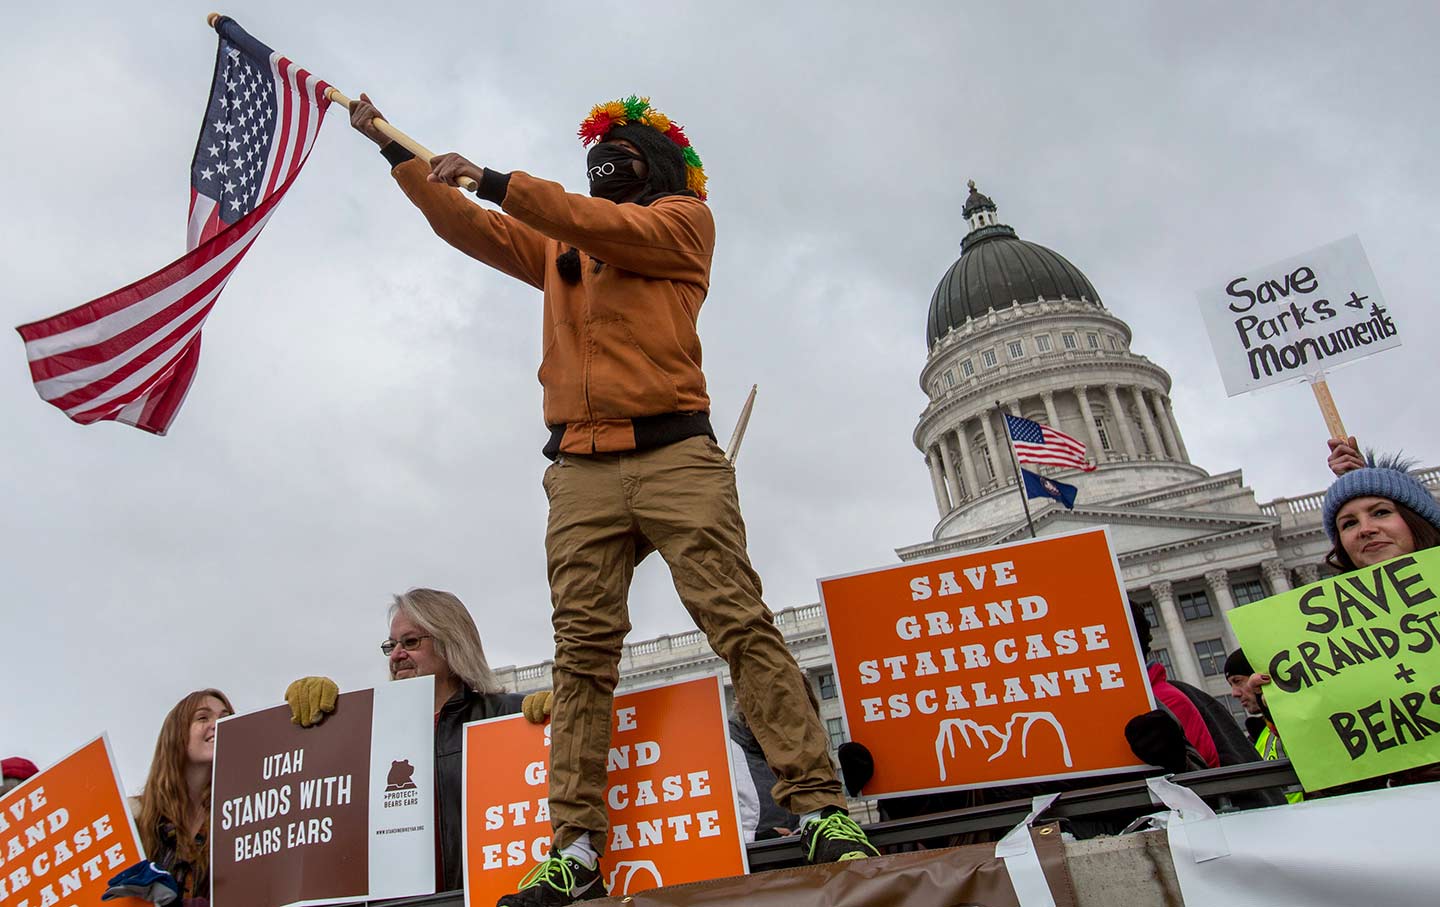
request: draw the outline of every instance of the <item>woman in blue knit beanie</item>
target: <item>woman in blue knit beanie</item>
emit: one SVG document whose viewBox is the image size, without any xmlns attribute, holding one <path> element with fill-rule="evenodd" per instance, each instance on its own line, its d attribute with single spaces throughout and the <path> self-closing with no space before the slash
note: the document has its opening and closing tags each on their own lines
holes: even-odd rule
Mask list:
<svg viewBox="0 0 1440 907">
<path fill-rule="evenodd" d="M 1340 572 L 1347 572 L 1417 551 L 1440 546 L 1440 505 L 1411 470 L 1412 463 L 1396 457 L 1378 457 L 1372 452 L 1365 457 L 1365 466 L 1345 472 L 1328 488 L 1323 505 L 1324 527 L 1333 545 L 1326 562 Z"/>
<path fill-rule="evenodd" d="M 1396 456 L 1359 455 L 1354 438 L 1331 441 L 1330 466 L 1339 476 L 1326 492 L 1322 509 L 1323 524 L 1333 546 L 1325 562 L 1340 573 L 1368 567 L 1389 559 L 1440 546 L 1440 505 L 1411 470 L 1413 464 Z M 1305 794 L 1306 799 L 1440 780 L 1440 762 Z M 1268 674 L 1254 674 L 1249 683 L 1258 694 L 1272 680 Z"/>
</svg>

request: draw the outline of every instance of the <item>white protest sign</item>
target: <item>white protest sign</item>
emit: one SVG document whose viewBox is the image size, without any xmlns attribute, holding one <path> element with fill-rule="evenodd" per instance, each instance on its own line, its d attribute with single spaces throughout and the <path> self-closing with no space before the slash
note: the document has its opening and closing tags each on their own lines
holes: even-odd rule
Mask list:
<svg viewBox="0 0 1440 907">
<path fill-rule="evenodd" d="M 427 676 L 340 695 L 335 711 L 316 727 L 302 728 L 292 722 L 287 705 L 227 718 L 218 723 L 212 792 L 211 855 L 211 904 L 217 907 L 280 907 L 284 905 L 337 903 L 434 893 L 435 881 L 433 678 Z"/>
<path fill-rule="evenodd" d="M 1268 386 L 1322 376 L 1328 369 L 1400 345 L 1399 331 L 1388 310 L 1358 237 L 1353 235 L 1280 262 L 1231 274 L 1222 285 L 1198 293 L 1202 312 L 1228 396 L 1234 396 Z"/>
</svg>

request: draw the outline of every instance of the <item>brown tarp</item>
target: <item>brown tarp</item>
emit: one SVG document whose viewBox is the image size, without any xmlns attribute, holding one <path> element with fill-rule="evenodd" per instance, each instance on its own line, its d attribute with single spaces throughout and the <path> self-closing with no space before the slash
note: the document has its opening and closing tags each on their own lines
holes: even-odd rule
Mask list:
<svg viewBox="0 0 1440 907">
<path fill-rule="evenodd" d="M 912 852 L 851 862 L 781 870 L 651 890 L 598 903 L 621 903 L 631 907 L 719 907 L 733 904 L 748 907 L 921 907 L 1020 907 L 1003 860 L 994 856 L 994 843 L 946 849 Z M 1077 907 L 1057 825 L 1051 824 L 1032 829 L 1032 834 L 1056 907 Z"/>
</svg>

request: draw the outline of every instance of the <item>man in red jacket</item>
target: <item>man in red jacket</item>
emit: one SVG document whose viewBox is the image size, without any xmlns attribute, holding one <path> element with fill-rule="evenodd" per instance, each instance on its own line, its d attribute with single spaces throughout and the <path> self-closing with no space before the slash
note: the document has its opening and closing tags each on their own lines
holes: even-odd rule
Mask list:
<svg viewBox="0 0 1440 907">
<path fill-rule="evenodd" d="M 1195 704 L 1184 693 L 1169 682 L 1164 666 L 1152 657 L 1151 648 L 1152 636 L 1150 624 L 1143 608 L 1131 601 L 1132 616 L 1142 653 L 1147 660 L 1147 671 L 1156 700 L 1161 708 L 1132 718 L 1125 728 L 1126 738 L 1137 757 L 1175 772 L 1218 767 L 1220 763 L 1217 747 L 1208 727 Z"/>
<path fill-rule="evenodd" d="M 680 127 L 637 96 L 596 106 L 582 125 L 590 187 L 588 197 L 528 174 L 481 167 L 454 153 L 421 162 L 387 139 L 373 124 L 379 113 L 364 94 L 351 110 L 352 125 L 380 145 L 398 184 L 443 239 L 468 255 L 543 292 L 543 355 L 539 372 L 550 459 L 543 483 L 550 505 L 546 545 L 556 644 L 549 800 L 554 832 L 551 852 L 500 905 L 558 905 L 605 895 L 597 864 L 608 833 L 604 795 L 614 686 L 628 622 L 626 599 L 635 564 L 653 549 L 665 559 L 686 609 L 730 668 L 738 699 L 778 778 L 773 795 L 779 805 L 801 816 L 808 860 L 819 862 L 868 856 L 877 853 L 844 810 L 844 795 L 829 757 L 827 736 L 805 693 L 805 681 L 761 597 L 761 580 L 750 565 L 732 466 L 714 440 L 696 322 L 708 289 L 715 234 L 700 161 Z M 454 188 L 468 178 L 499 212 L 473 204 Z"/>
</svg>

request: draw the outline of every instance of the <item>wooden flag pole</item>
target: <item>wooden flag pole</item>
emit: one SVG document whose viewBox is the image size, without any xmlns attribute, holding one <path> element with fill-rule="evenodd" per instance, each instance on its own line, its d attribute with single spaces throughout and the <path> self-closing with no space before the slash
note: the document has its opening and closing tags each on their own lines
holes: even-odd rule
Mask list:
<svg viewBox="0 0 1440 907">
<path fill-rule="evenodd" d="M 1331 438 L 1343 440 L 1349 438 L 1325 379 L 1323 376 L 1310 378 L 1311 387 L 1324 419 Z"/>
<path fill-rule="evenodd" d="M 727 456 L 732 464 L 736 462 L 743 437 L 749 421 L 757 393 L 758 385 L 752 385 L 752 388 L 743 407 L 727 449 Z"/>
<path fill-rule="evenodd" d="M 372 122 L 381 133 L 427 163 L 436 156 L 435 153 L 380 117 L 376 117 Z M 331 87 L 326 89 L 326 97 L 334 103 L 342 104 L 349 110 L 355 102 L 336 89 Z M 459 181 L 461 187 L 473 193 L 478 191 L 479 185 L 473 178 L 463 177 Z M 214 28 L 222 14 L 210 13 L 207 17 L 208 24 Z"/>
</svg>

